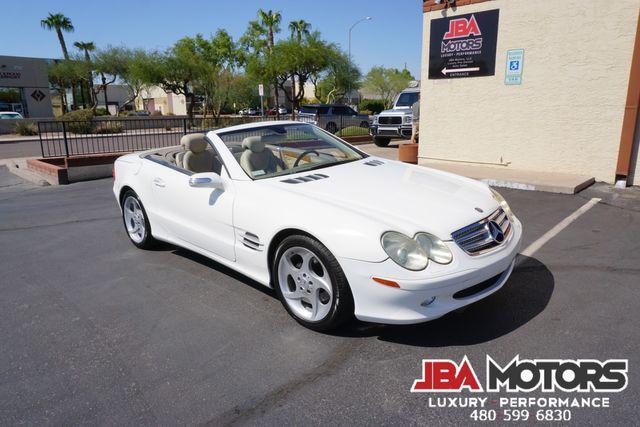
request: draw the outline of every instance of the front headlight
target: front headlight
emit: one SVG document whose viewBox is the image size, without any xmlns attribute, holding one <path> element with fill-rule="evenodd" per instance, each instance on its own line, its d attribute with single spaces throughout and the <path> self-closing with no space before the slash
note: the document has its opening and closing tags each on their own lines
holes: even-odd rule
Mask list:
<svg viewBox="0 0 640 427">
<path fill-rule="evenodd" d="M 406 115 L 405 117 L 404 115 L 404 122 L 407 123 L 412 123 L 413 119 L 414 118 L 410 115 Z"/>
<path fill-rule="evenodd" d="M 378 115 L 374 115 L 373 120 L 373 124 L 378 124 Z"/>
<path fill-rule="evenodd" d="M 450 250 L 442 240 L 433 235 L 422 232 L 417 234 L 414 238 L 425 251 L 428 255 L 428 258 L 439 264 L 449 264 L 452 260 L 453 256 Z"/>
<path fill-rule="evenodd" d="M 413 239 L 401 233 L 391 231 L 383 234 L 381 241 L 382 247 L 392 260 L 404 268 L 414 271 L 422 270 L 426 268 L 430 259 L 435 262 L 442 264 L 449 264 L 452 260 L 452 254 L 444 242 L 435 236 L 427 233 L 418 233 Z"/>
<path fill-rule="evenodd" d="M 504 211 L 505 211 L 510 221 L 513 216 L 513 213 L 511 209 L 506 201 L 502 195 L 496 191 L 494 189 L 490 188 L 493 198 L 498 202 L 500 206 Z"/>
</svg>

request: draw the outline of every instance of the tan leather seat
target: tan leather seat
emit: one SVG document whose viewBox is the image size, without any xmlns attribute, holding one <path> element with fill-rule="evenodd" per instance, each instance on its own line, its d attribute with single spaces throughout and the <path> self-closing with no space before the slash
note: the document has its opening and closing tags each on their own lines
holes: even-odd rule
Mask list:
<svg viewBox="0 0 640 427">
<path fill-rule="evenodd" d="M 240 158 L 240 164 L 243 169 L 252 176 L 257 177 L 261 175 L 282 171 L 286 168 L 284 162 L 273 154 L 271 150 L 265 148 L 265 141 L 273 139 L 268 136 L 253 136 L 245 138 L 241 144 L 244 150 Z M 282 138 L 277 138 L 278 141 Z"/>
<path fill-rule="evenodd" d="M 181 138 L 181 144 L 185 150 L 184 154 L 180 153 L 176 156 L 176 164 L 181 167 L 194 173 L 207 172 L 213 172 L 220 173 L 221 165 L 215 154 L 212 150 L 207 150 L 208 144 L 204 134 L 195 133 L 186 135 Z"/>
</svg>

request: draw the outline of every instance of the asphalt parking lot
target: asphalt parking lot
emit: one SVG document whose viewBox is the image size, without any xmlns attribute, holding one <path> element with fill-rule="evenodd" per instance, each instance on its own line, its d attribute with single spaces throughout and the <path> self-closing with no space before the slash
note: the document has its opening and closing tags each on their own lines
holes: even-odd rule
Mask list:
<svg viewBox="0 0 640 427">
<path fill-rule="evenodd" d="M 594 197 L 604 199 L 529 257 L 523 257 L 505 287 L 485 300 L 433 322 L 412 326 L 382 326 L 354 322 L 331 336 L 302 329 L 287 314 L 273 293 L 244 277 L 198 255 L 168 245 L 154 251 L 139 251 L 127 240 L 111 190 L 112 181 L 107 179 L 56 187 L 37 187 L 21 182 L 0 168 L 0 255 L 2 269 L 0 313 L 0 424 L 303 424 L 444 424 L 469 422 L 470 410 L 428 408 L 426 395 L 408 392 L 414 380 L 420 377 L 421 358 L 468 359 L 482 365 L 487 354 L 503 365 L 517 355 L 528 358 L 629 358 L 629 387 L 611 397 L 611 409 L 574 409 L 573 421 L 582 425 L 631 425 L 637 423 L 639 348 L 640 196 L 636 190 L 618 194 L 601 185 L 575 196 L 501 189 L 525 228 L 523 249 Z"/>
</svg>

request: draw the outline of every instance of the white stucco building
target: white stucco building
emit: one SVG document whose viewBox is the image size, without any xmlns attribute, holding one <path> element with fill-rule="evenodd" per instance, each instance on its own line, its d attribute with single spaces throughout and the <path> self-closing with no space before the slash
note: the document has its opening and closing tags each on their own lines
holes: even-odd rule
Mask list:
<svg viewBox="0 0 640 427">
<path fill-rule="evenodd" d="M 640 185 L 640 172 L 636 172 L 638 157 L 638 103 L 640 96 L 640 36 L 638 31 L 640 0 L 456 0 L 452 6 L 445 0 L 438 4 L 433 0 L 424 0 L 423 7 L 422 84 L 419 162 L 465 163 L 538 172 L 561 172 L 593 176 L 597 180 L 611 183 L 619 179 Z M 499 15 L 496 26 L 492 19 Z"/>
</svg>

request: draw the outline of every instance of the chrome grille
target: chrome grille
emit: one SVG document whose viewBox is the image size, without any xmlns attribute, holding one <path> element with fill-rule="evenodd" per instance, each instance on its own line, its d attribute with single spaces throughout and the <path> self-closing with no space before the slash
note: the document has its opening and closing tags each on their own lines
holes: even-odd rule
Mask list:
<svg viewBox="0 0 640 427">
<path fill-rule="evenodd" d="M 486 218 L 455 231 L 451 234 L 454 241 L 469 255 L 479 255 L 492 250 L 499 246 L 508 240 L 511 232 L 511 225 L 508 217 L 501 207 Z M 499 225 L 504 236 L 504 240 L 498 243 L 492 236 L 489 229 L 489 222 L 494 222 Z"/>
<path fill-rule="evenodd" d="M 400 116 L 379 116 L 378 119 L 378 123 L 381 124 L 401 124 L 402 122 L 402 117 Z"/>
</svg>

